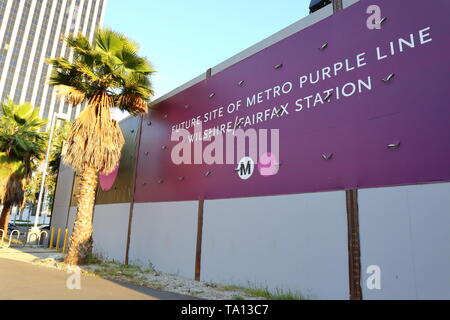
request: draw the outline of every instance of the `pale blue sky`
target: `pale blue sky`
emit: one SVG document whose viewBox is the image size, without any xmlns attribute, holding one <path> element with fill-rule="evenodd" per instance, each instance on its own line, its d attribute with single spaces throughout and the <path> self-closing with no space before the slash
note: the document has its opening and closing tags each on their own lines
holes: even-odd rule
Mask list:
<svg viewBox="0 0 450 320">
<path fill-rule="evenodd" d="M 214 66 L 254 44 L 300 19 L 308 14 L 309 0 L 228 0 L 224 1 L 212 0 L 109 0 L 107 6 L 104 25 L 124 33 L 138 42 L 141 47 L 141 54 L 150 59 L 158 73 L 153 79 L 153 85 L 156 92 L 155 97 L 161 96 L 204 72 L 209 68 Z"/>
</svg>

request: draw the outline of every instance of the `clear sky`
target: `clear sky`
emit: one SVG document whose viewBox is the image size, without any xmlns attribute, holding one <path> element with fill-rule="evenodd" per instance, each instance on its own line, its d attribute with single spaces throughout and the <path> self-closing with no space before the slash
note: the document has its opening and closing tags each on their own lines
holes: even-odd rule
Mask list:
<svg viewBox="0 0 450 320">
<path fill-rule="evenodd" d="M 153 80 L 156 98 L 183 84 L 221 62 L 300 19 L 308 14 L 309 0 L 186 0 L 108 0 L 104 25 L 118 31 L 122 32 L 139 43 L 141 47 L 141 54 L 147 57 L 152 63 L 157 72 Z"/>
</svg>

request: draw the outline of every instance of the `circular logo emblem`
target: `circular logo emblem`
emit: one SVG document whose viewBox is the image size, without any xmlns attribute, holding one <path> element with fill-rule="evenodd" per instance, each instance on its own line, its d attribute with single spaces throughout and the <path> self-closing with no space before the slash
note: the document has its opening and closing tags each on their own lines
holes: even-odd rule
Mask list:
<svg viewBox="0 0 450 320">
<path fill-rule="evenodd" d="M 255 165 L 254 161 L 249 157 L 245 157 L 240 160 L 236 169 L 235 170 L 240 178 L 244 180 L 248 179 L 252 176 L 254 171 Z"/>
</svg>

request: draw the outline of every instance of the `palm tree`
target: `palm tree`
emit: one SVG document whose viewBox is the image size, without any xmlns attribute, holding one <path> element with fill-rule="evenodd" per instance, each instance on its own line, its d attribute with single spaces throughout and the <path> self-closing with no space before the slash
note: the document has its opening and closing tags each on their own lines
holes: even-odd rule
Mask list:
<svg viewBox="0 0 450 320">
<path fill-rule="evenodd" d="M 61 155 L 64 144 L 67 139 L 70 132 L 71 125 L 71 121 L 65 121 L 63 124 L 55 128 L 51 151 L 49 155 L 49 159 L 48 166 L 49 174 L 56 180 L 60 166 L 61 160 Z"/>
<path fill-rule="evenodd" d="M 48 162 L 48 167 L 45 182 L 46 197 L 48 208 L 53 208 L 54 199 L 61 159 L 62 148 L 67 138 L 70 131 L 71 123 L 70 121 L 65 121 L 55 129 L 50 150 Z M 31 180 L 27 184 L 25 188 L 25 207 L 27 207 L 33 211 L 36 209 L 43 176 L 40 174 L 34 174 Z M 20 210 L 19 220 L 20 218 L 21 220 L 24 209 Z"/>
<path fill-rule="evenodd" d="M 28 103 L 20 105 L 15 105 L 13 101 L 9 100 L 6 104 L 1 104 L 3 114 L 0 118 L 0 202 L 3 206 L 0 219 L 0 228 L 6 235 L 11 208 L 15 205 L 22 207 L 24 203 L 24 193 L 25 185 L 30 181 L 32 173 L 42 158 L 44 153 L 46 142 L 46 133 L 40 131 L 42 127 L 48 121 L 40 119 L 37 109 L 34 108 Z"/>
<path fill-rule="evenodd" d="M 69 46 L 73 49 L 74 57 L 71 62 L 63 58 L 51 59 L 47 61 L 54 67 L 50 80 L 50 84 L 55 86 L 59 94 L 66 97 L 70 104 L 74 106 L 87 102 L 87 107 L 80 114 L 73 124 L 70 133 L 63 150 L 63 161 L 76 170 L 77 174 L 81 177 L 77 208 L 77 213 L 71 238 L 69 250 L 64 262 L 70 264 L 85 264 L 92 251 L 92 236 L 93 228 L 92 224 L 95 196 L 99 173 L 107 174 L 112 172 L 118 164 L 124 142 L 123 134 L 116 121 L 112 120 L 110 114 L 110 109 L 116 107 L 126 111 L 133 115 L 147 113 L 148 102 L 153 93 L 149 77 L 154 72 L 149 62 L 145 58 L 138 56 L 138 45 L 121 34 L 107 29 L 97 31 L 92 46 L 84 35 L 73 36 L 66 39 Z"/>
</svg>

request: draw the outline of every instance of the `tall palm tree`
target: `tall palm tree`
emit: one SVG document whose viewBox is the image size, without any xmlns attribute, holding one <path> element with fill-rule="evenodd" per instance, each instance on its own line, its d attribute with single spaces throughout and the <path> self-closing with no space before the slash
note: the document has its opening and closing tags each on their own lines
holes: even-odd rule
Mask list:
<svg viewBox="0 0 450 320">
<path fill-rule="evenodd" d="M 0 118 L 0 202 L 3 206 L 0 218 L 0 229 L 6 233 L 7 231 L 10 213 L 12 206 L 16 205 L 20 207 L 24 204 L 24 193 L 25 185 L 30 181 L 33 169 L 35 169 L 39 162 L 43 158 L 46 142 L 46 134 L 41 131 L 42 126 L 48 121 L 40 119 L 37 109 L 34 108 L 28 103 L 20 105 L 15 105 L 13 101 L 9 100 L 6 104 L 1 104 L 3 114 Z"/>
<path fill-rule="evenodd" d="M 48 208 L 53 208 L 55 193 L 61 160 L 62 148 L 67 138 L 70 131 L 71 123 L 70 121 L 64 121 L 63 123 L 54 129 L 54 132 L 48 160 L 47 174 L 45 180 L 45 191 L 47 204 Z M 36 209 L 43 176 L 40 174 L 32 175 L 32 179 L 27 184 L 25 188 L 25 202 L 24 207 L 32 211 Z M 21 220 L 23 215 L 24 209 L 19 211 L 19 220 Z"/>
<path fill-rule="evenodd" d="M 111 173 L 118 164 L 124 142 L 123 135 L 119 126 L 110 116 L 110 109 L 116 107 L 135 115 L 147 112 L 148 102 L 153 93 L 149 77 L 154 72 L 148 60 L 138 55 L 138 45 L 121 34 L 107 29 L 97 31 L 92 46 L 84 35 L 73 36 L 66 39 L 69 46 L 73 49 L 74 55 L 73 61 L 69 61 L 63 58 L 51 59 L 47 61 L 54 67 L 50 80 L 50 85 L 54 85 L 60 95 L 65 96 L 73 106 L 87 102 L 87 107 L 80 114 L 73 124 L 63 151 L 63 161 L 77 171 L 81 178 L 78 198 L 77 213 L 71 238 L 69 250 L 65 260 L 69 264 L 85 264 L 92 250 L 92 236 L 93 228 L 92 223 L 96 189 L 98 181 L 98 173 Z"/>
</svg>

